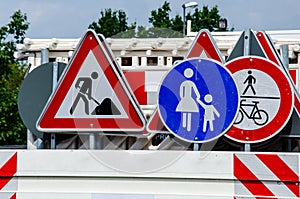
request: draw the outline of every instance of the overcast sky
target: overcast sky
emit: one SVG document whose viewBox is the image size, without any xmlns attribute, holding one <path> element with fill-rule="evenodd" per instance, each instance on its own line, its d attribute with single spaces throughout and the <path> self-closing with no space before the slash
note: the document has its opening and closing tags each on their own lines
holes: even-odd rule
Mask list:
<svg viewBox="0 0 300 199">
<path fill-rule="evenodd" d="M 127 13 L 129 23 L 136 21 L 137 25 L 150 26 L 148 20 L 151 10 L 156 9 L 162 5 L 165 0 L 84 0 L 2 0 L 0 8 L 0 26 L 7 24 L 10 20 L 10 16 L 18 9 L 27 14 L 30 26 L 27 32 L 27 37 L 32 38 L 77 38 L 82 36 L 87 29 L 88 25 L 97 20 L 100 16 L 100 11 L 106 8 L 119 9 L 123 10 Z M 237 30 L 242 30 L 246 28 L 251 28 L 255 30 L 291 30 L 300 29 L 300 0 L 201 0 L 197 0 L 201 9 L 203 5 L 207 5 L 211 8 L 217 4 L 221 16 L 226 18 L 229 22 L 229 27 L 233 27 Z M 171 16 L 178 14 L 182 15 L 182 4 L 190 1 L 186 0 L 169 0 L 172 11 Z M 192 10 L 187 8 L 187 12 Z"/>
</svg>

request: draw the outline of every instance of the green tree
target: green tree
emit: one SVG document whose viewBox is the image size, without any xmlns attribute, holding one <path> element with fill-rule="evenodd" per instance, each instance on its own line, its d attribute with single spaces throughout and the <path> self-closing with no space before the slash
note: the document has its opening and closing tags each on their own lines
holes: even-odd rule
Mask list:
<svg viewBox="0 0 300 199">
<path fill-rule="evenodd" d="M 176 18 L 172 18 L 172 22 L 171 29 L 175 31 L 182 32 L 183 28 L 183 21 L 181 16 L 177 14 L 175 17 Z"/>
<path fill-rule="evenodd" d="M 218 21 L 222 18 L 220 14 L 219 13 L 218 6 L 215 6 L 212 8 L 210 10 L 208 6 L 204 6 L 203 5 L 202 10 L 198 10 L 200 9 L 196 8 L 193 14 L 189 13 L 186 17 L 187 20 L 191 20 L 191 22 L 192 28 L 191 26 L 192 31 L 196 32 L 202 29 L 207 29 L 210 31 L 220 31 Z M 233 28 L 231 28 L 230 31 L 233 31 Z"/>
<path fill-rule="evenodd" d="M 166 1 L 165 1 L 163 5 L 159 8 L 157 10 L 153 10 L 151 11 L 151 15 L 149 18 L 149 23 L 151 23 L 153 27 L 147 29 L 147 34 L 144 34 L 144 36 L 153 38 L 158 37 L 164 37 L 169 38 L 180 37 L 184 36 L 181 34 L 183 26 L 182 18 L 177 14 L 174 19 L 170 17 L 171 10 L 170 3 Z"/>
<path fill-rule="evenodd" d="M 158 10 L 152 10 L 151 13 L 151 17 L 149 17 L 149 23 L 151 23 L 152 24 L 154 28 L 170 28 L 172 24 L 172 21 L 169 16 L 171 11 L 170 4 L 169 2 L 165 1 L 161 8 L 158 8 Z"/>
<path fill-rule="evenodd" d="M 100 13 L 100 17 L 97 22 L 95 21 L 90 24 L 88 28 L 94 29 L 97 33 L 103 34 L 106 37 L 110 37 L 119 33 L 122 32 L 134 29 L 136 28 L 136 23 L 132 23 L 129 27 L 127 21 L 128 19 L 125 12 L 121 10 L 113 10 L 109 8 L 109 9 L 102 10 Z M 125 37 L 124 34 L 123 37 Z"/>
<path fill-rule="evenodd" d="M 0 27 L 0 66 L 2 67 L 0 71 L 0 99 L 1 97 L 0 106 L 0 145 L 22 144 L 26 144 L 26 129 L 20 118 L 18 111 L 17 100 L 18 92 L 25 73 L 25 68 L 16 61 L 13 55 L 16 50 L 16 43 L 22 43 L 25 36 L 26 31 L 29 27 L 29 23 L 27 21 L 27 15 L 18 10 L 11 17 L 11 21 L 7 25 Z"/>
<path fill-rule="evenodd" d="M 194 11 L 194 13 L 188 13 L 186 17 L 187 20 L 191 20 L 192 22 L 192 31 L 196 32 L 202 29 L 207 29 L 211 31 L 217 31 L 219 30 L 218 23 L 221 17 L 219 13 L 218 7 L 216 6 L 210 9 L 209 8 L 208 6 L 203 6 L 201 11 L 197 7 Z M 170 18 L 171 10 L 172 12 L 170 5 L 166 0 L 163 5 L 159 8 L 156 10 L 152 10 L 151 12 L 151 16 L 149 17 L 149 21 L 153 26 L 155 28 L 168 28 L 178 32 L 182 32 L 183 26 L 183 21 L 181 16 L 177 14 L 174 18 Z M 175 36 L 179 36 L 178 34 Z M 233 28 L 230 29 L 233 30 Z"/>
</svg>

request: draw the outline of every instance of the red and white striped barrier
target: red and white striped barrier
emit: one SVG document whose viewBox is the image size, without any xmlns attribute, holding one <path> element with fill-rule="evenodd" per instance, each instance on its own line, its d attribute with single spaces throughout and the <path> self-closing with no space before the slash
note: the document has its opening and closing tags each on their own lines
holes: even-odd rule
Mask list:
<svg viewBox="0 0 300 199">
<path fill-rule="evenodd" d="M 17 152 L 11 151 L 13 152 L 1 152 L 0 155 L 0 198 L 6 199 L 16 199 L 16 192 L 18 187 L 17 186 L 17 181 L 14 177 L 17 171 Z M 2 192 L 7 192 L 5 193 Z"/>
<path fill-rule="evenodd" d="M 299 192 L 299 158 L 298 156 L 283 154 L 234 154 L 234 176 L 239 180 L 235 182 L 235 192 L 236 196 L 247 196 L 251 195 L 255 197 L 273 197 L 277 198 L 286 197 L 296 198 L 300 197 Z"/>
<path fill-rule="evenodd" d="M 0 194 L 0 199 L 31 199 L 35 198 L 44 199 L 56 198 L 99 199 L 125 198 L 129 196 L 140 198 L 166 199 L 181 198 L 194 199 L 215 198 L 219 199 L 248 198 L 285 198 L 294 199 L 299 198 L 299 154 L 291 153 L 261 153 L 190 151 L 158 151 L 94 150 L 24 150 L 20 151 L 0 151 L 0 158 L 1 187 Z"/>
</svg>

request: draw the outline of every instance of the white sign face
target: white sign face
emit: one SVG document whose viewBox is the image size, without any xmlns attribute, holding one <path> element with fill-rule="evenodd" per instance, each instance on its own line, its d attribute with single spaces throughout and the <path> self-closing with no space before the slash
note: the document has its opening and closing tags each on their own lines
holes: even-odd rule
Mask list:
<svg viewBox="0 0 300 199">
<path fill-rule="evenodd" d="M 235 141 L 243 143 L 256 143 L 268 140 L 282 130 L 290 120 L 292 114 L 294 101 L 294 93 L 292 89 L 292 86 L 285 72 L 277 65 L 273 62 L 262 57 L 254 56 L 243 56 L 233 59 L 226 63 L 226 67 L 231 71 L 239 89 L 240 102 L 240 106 L 238 114 L 232 127 L 226 134 L 227 137 Z"/>
<path fill-rule="evenodd" d="M 82 65 L 73 83 L 57 113 L 54 118 L 111 118 L 112 115 L 101 114 L 97 114 L 94 112 L 99 105 L 100 107 L 102 103 L 106 99 L 110 99 L 111 102 L 116 110 L 117 114 L 113 114 L 113 118 L 128 118 L 128 117 L 114 91 L 107 79 L 95 57 L 91 50 Z"/>
<path fill-rule="evenodd" d="M 237 72 L 233 75 L 237 83 L 240 95 L 240 108 L 239 113 L 235 121 L 235 126 L 241 129 L 250 130 L 254 130 L 262 127 L 272 121 L 276 115 L 279 109 L 280 105 L 280 93 L 277 85 L 275 81 L 267 74 L 259 70 L 253 69 L 245 69 Z"/>
</svg>

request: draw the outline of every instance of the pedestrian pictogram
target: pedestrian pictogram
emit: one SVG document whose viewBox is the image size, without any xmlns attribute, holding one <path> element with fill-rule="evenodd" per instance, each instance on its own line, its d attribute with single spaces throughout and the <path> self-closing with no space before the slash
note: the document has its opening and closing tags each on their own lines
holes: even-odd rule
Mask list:
<svg viewBox="0 0 300 199">
<path fill-rule="evenodd" d="M 158 108 L 161 119 L 170 132 L 184 140 L 199 143 L 207 142 L 215 139 L 224 134 L 230 127 L 233 123 L 238 110 L 239 102 L 239 97 L 237 88 L 234 80 L 230 72 L 226 69 L 218 62 L 207 59 L 192 58 L 182 62 L 172 68 L 166 75 L 162 82 L 158 96 Z"/>
<path fill-rule="evenodd" d="M 84 132 L 89 131 L 114 131 L 141 132 L 144 128 L 145 119 L 130 89 L 126 82 L 120 69 L 115 60 L 111 60 L 112 56 L 105 45 L 105 41 L 100 34 L 98 37 L 94 31 L 89 30 L 85 35 L 79 45 L 72 59 L 66 69 L 55 91 L 51 96 L 37 123 L 37 128 L 42 131 L 49 132 L 78 131 Z"/>
<path fill-rule="evenodd" d="M 249 88 L 252 92 L 254 96 L 256 93 L 256 92 L 253 85 L 256 83 L 256 78 L 252 75 L 252 71 L 250 70 L 248 71 L 248 75 L 247 77 L 243 83 L 246 84 L 247 84 L 247 85 L 244 91 L 243 90 L 243 95 L 245 95 Z"/>
<path fill-rule="evenodd" d="M 254 143 L 266 140 L 277 134 L 285 125 L 288 121 L 292 113 L 293 101 L 294 100 L 293 96 L 294 94 L 290 83 L 282 69 L 272 62 L 262 57 L 246 56 L 245 57 L 237 58 L 227 63 L 226 66 L 232 73 L 240 92 L 240 106 L 238 114 L 235 120 L 234 125 L 227 133 L 226 136 L 236 141 L 244 143 Z"/>
</svg>

